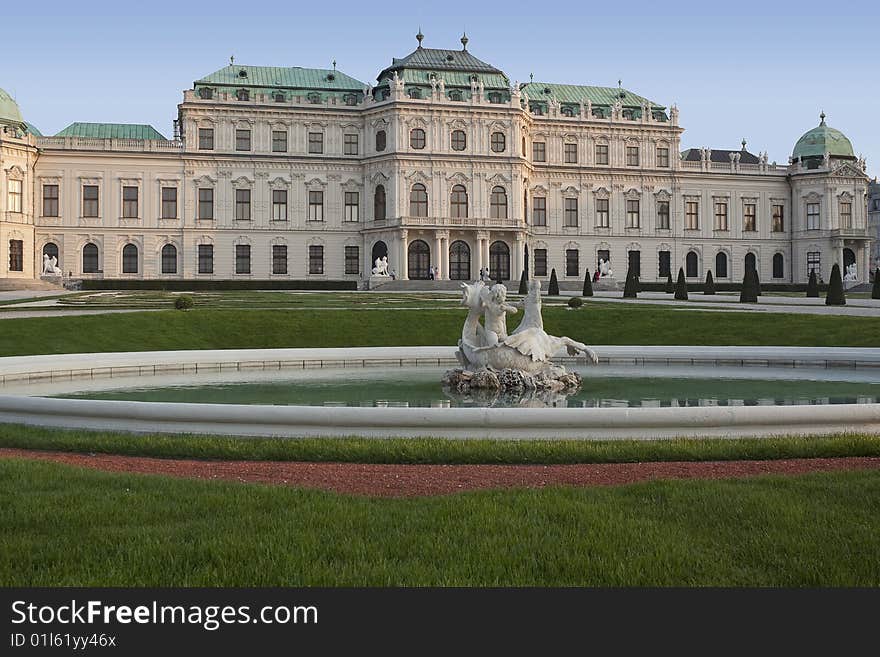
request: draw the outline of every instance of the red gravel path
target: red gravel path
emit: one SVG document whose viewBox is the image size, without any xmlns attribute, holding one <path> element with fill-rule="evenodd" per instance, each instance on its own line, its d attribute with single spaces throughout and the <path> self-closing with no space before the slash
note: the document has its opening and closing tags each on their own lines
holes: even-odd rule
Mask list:
<svg viewBox="0 0 880 657">
<path fill-rule="evenodd" d="M 184 460 L 99 454 L 84 454 L 0 448 L 0 458 L 15 457 L 51 461 L 106 471 L 169 475 L 179 477 L 279 484 L 336 491 L 343 493 L 387 497 L 405 497 L 448 494 L 467 490 L 509 488 L 538 488 L 551 485 L 583 486 L 624 484 L 655 479 L 712 479 L 774 474 L 797 474 L 825 471 L 880 469 L 880 457 L 813 458 L 758 461 L 662 462 L 558 465 L 407 465 L 301 462 Z"/>
</svg>

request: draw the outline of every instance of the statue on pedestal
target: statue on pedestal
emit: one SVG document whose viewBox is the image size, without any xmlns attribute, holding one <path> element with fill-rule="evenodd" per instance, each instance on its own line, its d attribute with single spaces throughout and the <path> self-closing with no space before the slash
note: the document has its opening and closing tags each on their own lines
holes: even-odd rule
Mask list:
<svg viewBox="0 0 880 657">
<path fill-rule="evenodd" d="M 374 263 L 374 267 L 372 270 L 372 274 L 378 276 L 389 276 L 389 267 L 387 255 L 380 258 L 377 257 Z"/>
</svg>

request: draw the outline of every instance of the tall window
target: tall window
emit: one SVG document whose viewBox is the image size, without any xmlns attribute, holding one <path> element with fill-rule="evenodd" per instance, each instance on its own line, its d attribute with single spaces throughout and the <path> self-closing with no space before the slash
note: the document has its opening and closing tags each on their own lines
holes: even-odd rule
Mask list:
<svg viewBox="0 0 880 657">
<path fill-rule="evenodd" d="M 563 223 L 564 227 L 574 227 L 578 226 L 578 198 L 564 198 L 564 221 Z"/>
<path fill-rule="evenodd" d="M 175 246 L 171 244 L 165 244 L 161 251 L 161 272 L 164 274 L 177 274 L 177 250 Z"/>
<path fill-rule="evenodd" d="M 197 251 L 198 257 L 198 274 L 213 274 L 213 245 L 209 244 L 200 244 Z"/>
<path fill-rule="evenodd" d="M 699 201 L 687 201 L 685 207 L 685 230 L 699 230 Z"/>
<path fill-rule="evenodd" d="M 852 228 L 852 203 L 848 202 L 840 202 L 840 224 L 841 228 L 846 229 Z"/>
<path fill-rule="evenodd" d="M 547 224 L 546 197 L 533 197 L 532 208 L 532 222 L 534 226 L 546 226 Z"/>
<path fill-rule="evenodd" d="M 817 279 L 821 280 L 821 252 L 807 252 L 807 257 L 806 261 L 807 265 L 807 275 L 808 277 L 811 271 L 815 271 Z"/>
<path fill-rule="evenodd" d="M 670 229 L 670 201 L 657 201 L 657 229 Z"/>
<path fill-rule="evenodd" d="M 699 273 L 698 268 L 698 256 L 694 251 L 690 251 L 686 256 L 686 277 L 691 278 L 698 277 Z"/>
<path fill-rule="evenodd" d="M 99 216 L 99 199 L 98 201 L 99 189 L 97 185 L 83 185 L 83 217 L 90 218 L 95 218 Z"/>
<path fill-rule="evenodd" d="M 597 144 L 595 148 L 595 160 L 597 165 L 609 165 L 609 146 L 606 144 Z"/>
<path fill-rule="evenodd" d="M 48 217 L 59 217 L 59 187 L 56 183 L 52 185 L 43 185 L 43 216 Z"/>
<path fill-rule="evenodd" d="M 213 188 L 198 188 L 198 216 L 199 220 L 213 220 L 213 204 L 214 192 Z"/>
<path fill-rule="evenodd" d="M 454 185 L 451 192 L 450 205 L 451 212 L 450 216 L 454 218 L 464 218 L 468 216 L 468 201 L 466 188 L 462 185 Z"/>
<path fill-rule="evenodd" d="M 344 252 L 345 274 L 350 275 L 356 275 L 360 273 L 360 265 L 359 246 L 345 246 Z"/>
<path fill-rule="evenodd" d="M 416 183 L 411 187 L 410 202 L 410 216 L 417 217 L 427 217 L 428 199 L 426 188 L 422 183 Z"/>
<path fill-rule="evenodd" d="M 122 218 L 137 218 L 139 211 L 138 207 L 139 203 L 139 188 L 135 186 L 124 186 L 122 190 Z"/>
<path fill-rule="evenodd" d="M 21 213 L 22 209 L 23 186 L 21 180 L 14 180 L 10 179 L 8 182 L 7 209 L 8 212 Z"/>
<path fill-rule="evenodd" d="M 313 190 L 308 193 L 309 208 L 308 209 L 308 221 L 324 221 L 324 205 L 323 191 L 319 190 Z"/>
<path fill-rule="evenodd" d="M 23 271 L 23 240 L 9 240 L 9 271 Z"/>
<path fill-rule="evenodd" d="M 161 190 L 161 219 L 177 219 L 177 187 L 163 187 Z"/>
<path fill-rule="evenodd" d="M 500 153 L 506 151 L 506 138 L 503 132 L 493 132 L 491 136 L 491 149 L 493 152 Z"/>
<path fill-rule="evenodd" d="M 386 220 L 386 196 L 384 186 L 379 185 L 375 188 L 374 199 L 374 220 Z"/>
<path fill-rule="evenodd" d="M 288 132 L 285 130 L 272 130 L 272 152 L 288 152 Z"/>
<path fill-rule="evenodd" d="M 725 202 L 715 202 L 715 230 L 724 231 L 728 231 L 728 204 Z"/>
<path fill-rule="evenodd" d="M 470 280 L 470 249 L 467 243 L 460 240 L 456 240 L 450 245 L 449 252 L 449 276 L 450 280 Z"/>
<path fill-rule="evenodd" d="M 272 274 L 288 274 L 288 250 L 286 245 L 272 245 Z"/>
<path fill-rule="evenodd" d="M 347 222 L 359 222 L 359 192 L 346 191 L 344 194 L 344 220 Z"/>
<path fill-rule="evenodd" d="M 782 232 L 785 230 L 784 225 L 785 225 L 784 218 L 784 205 L 780 204 L 774 204 L 772 207 L 772 228 L 773 232 Z"/>
<path fill-rule="evenodd" d="M 564 163 L 578 163 L 577 143 L 564 143 Z"/>
<path fill-rule="evenodd" d="M 235 274 L 251 274 L 251 249 L 250 245 L 244 244 L 239 244 L 235 246 Z"/>
<path fill-rule="evenodd" d="M 671 251 L 658 251 L 658 272 L 660 277 L 666 277 L 670 275 L 671 271 Z"/>
<path fill-rule="evenodd" d="M 547 249 L 536 249 L 533 250 L 534 262 L 534 276 L 547 276 Z"/>
<path fill-rule="evenodd" d="M 546 142 L 533 142 L 533 161 L 538 162 L 546 162 Z"/>
<path fill-rule="evenodd" d="M 426 144 L 426 140 L 425 131 L 419 128 L 415 128 L 410 131 L 410 147 L 414 149 L 424 149 Z"/>
<path fill-rule="evenodd" d="M 249 91 L 245 89 L 240 89 L 237 93 L 236 95 L 238 100 L 241 101 L 248 101 L 250 96 Z"/>
<path fill-rule="evenodd" d="M 596 199 L 596 227 L 608 228 L 610 225 L 610 203 L 609 199 Z"/>
<path fill-rule="evenodd" d="M 285 189 L 274 189 L 272 192 L 272 221 L 287 221 L 288 217 L 288 191 Z"/>
<path fill-rule="evenodd" d="M 780 279 L 784 277 L 784 257 L 782 253 L 777 253 L 773 255 L 772 264 L 772 275 L 774 279 Z"/>
<path fill-rule="evenodd" d="M 98 247 L 92 243 L 88 243 L 83 247 L 82 256 L 83 262 L 82 269 L 83 273 L 98 273 L 99 269 L 99 254 Z"/>
<path fill-rule="evenodd" d="M 626 166 L 639 166 L 639 146 L 627 146 L 625 150 L 626 162 Z"/>
<path fill-rule="evenodd" d="M 503 187 L 497 186 L 492 189 L 490 201 L 490 217 L 506 219 L 508 215 L 508 208 L 506 191 Z"/>
<path fill-rule="evenodd" d="M 319 154 L 323 153 L 323 132 L 308 132 L 308 153 L 313 154 Z"/>
<path fill-rule="evenodd" d="M 665 147 L 658 147 L 656 152 L 657 160 L 657 166 L 663 168 L 667 168 L 670 166 L 669 153 L 669 149 Z"/>
<path fill-rule="evenodd" d="M 251 129 L 236 129 L 235 133 L 236 139 L 236 151 L 251 151 Z"/>
<path fill-rule="evenodd" d="M 321 245 L 311 245 L 309 248 L 309 274 L 324 274 L 324 247 Z"/>
<path fill-rule="evenodd" d="M 251 219 L 251 189 L 235 189 L 235 220 L 248 221 Z"/>
<path fill-rule="evenodd" d="M 806 207 L 807 221 L 807 230 L 818 230 L 820 226 L 820 203 L 808 203 Z"/>
<path fill-rule="evenodd" d="M 722 252 L 718 252 L 715 257 L 715 278 L 728 278 L 728 259 L 726 253 Z"/>
<path fill-rule="evenodd" d="M 344 137 L 343 148 L 344 146 L 343 153 L 346 155 L 357 155 L 359 151 L 359 136 L 356 134 L 345 134 Z"/>
<path fill-rule="evenodd" d="M 631 199 L 626 201 L 626 228 L 640 228 L 640 202 L 636 199 Z"/>
<path fill-rule="evenodd" d="M 122 272 L 125 273 L 134 274 L 138 273 L 138 250 L 136 245 L 132 244 L 126 244 L 123 249 L 122 254 Z"/>
<path fill-rule="evenodd" d="M 756 205 L 752 203 L 744 203 L 743 230 L 752 232 L 757 230 L 756 215 Z"/>
<path fill-rule="evenodd" d="M 579 276 L 579 250 L 575 249 L 568 249 L 565 251 L 566 263 L 565 275 L 571 277 Z"/>
<path fill-rule="evenodd" d="M 199 150 L 214 150 L 214 128 L 198 128 L 198 146 Z"/>
<path fill-rule="evenodd" d="M 375 149 L 377 152 L 381 152 L 385 150 L 387 145 L 387 136 L 385 130 L 378 130 L 375 136 Z"/>
<path fill-rule="evenodd" d="M 451 136 L 451 146 L 453 150 L 457 151 L 461 151 L 465 150 L 467 141 L 465 132 L 461 130 L 453 130 Z"/>
</svg>

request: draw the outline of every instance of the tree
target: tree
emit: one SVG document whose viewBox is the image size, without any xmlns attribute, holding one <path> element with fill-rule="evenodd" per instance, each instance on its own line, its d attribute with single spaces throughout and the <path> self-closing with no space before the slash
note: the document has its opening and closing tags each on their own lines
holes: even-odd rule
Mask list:
<svg viewBox="0 0 880 657">
<path fill-rule="evenodd" d="M 706 280 L 704 287 L 704 295 L 715 295 L 716 293 L 714 282 L 711 270 L 707 270 Z"/>
<path fill-rule="evenodd" d="M 757 303 L 757 274 L 755 270 L 751 268 L 747 268 L 744 277 L 741 289 L 740 303 Z"/>
<path fill-rule="evenodd" d="M 680 268 L 675 288 L 674 296 L 675 300 L 687 301 L 688 299 L 687 283 L 686 282 L 683 268 Z"/>
<path fill-rule="evenodd" d="M 811 269 L 808 282 L 806 294 L 807 298 L 817 298 L 820 296 L 819 293 L 818 284 L 816 274 L 814 269 Z"/>
<path fill-rule="evenodd" d="M 672 295 L 675 291 L 675 285 L 671 276 L 671 269 L 667 274 L 667 279 L 665 288 L 665 292 Z"/>
<path fill-rule="evenodd" d="M 582 296 L 586 297 L 590 297 L 594 296 L 594 292 L 592 286 L 592 279 L 588 267 L 586 270 L 583 288 Z"/>
<path fill-rule="evenodd" d="M 623 298 L 637 298 L 638 288 L 638 277 L 632 267 L 629 267 L 627 271 L 625 286 L 623 294 Z"/>
<path fill-rule="evenodd" d="M 877 268 L 874 275 L 874 282 L 872 290 L 872 299 L 880 299 L 880 268 Z"/>
<path fill-rule="evenodd" d="M 551 271 L 551 275 L 548 288 L 548 296 L 559 296 L 560 292 L 556 272 L 554 267 Z"/>
<path fill-rule="evenodd" d="M 523 295 L 527 294 L 528 290 L 527 282 L 528 278 L 528 271 L 524 268 L 522 272 L 519 284 L 518 293 Z"/>
<path fill-rule="evenodd" d="M 825 302 L 827 305 L 845 305 L 846 303 L 839 264 L 835 263 L 832 269 Z"/>
</svg>

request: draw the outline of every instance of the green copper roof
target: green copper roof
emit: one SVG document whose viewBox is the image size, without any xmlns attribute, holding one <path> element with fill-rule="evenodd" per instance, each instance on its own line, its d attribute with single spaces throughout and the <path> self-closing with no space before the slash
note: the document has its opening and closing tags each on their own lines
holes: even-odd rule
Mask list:
<svg viewBox="0 0 880 657">
<path fill-rule="evenodd" d="M 808 131 L 799 139 L 794 148 L 792 156 L 794 159 L 810 157 L 823 157 L 827 151 L 831 156 L 850 158 L 855 158 L 851 142 L 843 133 L 826 125 L 824 112 L 821 116 L 820 125 Z"/>
<path fill-rule="evenodd" d="M 14 99 L 6 92 L 0 88 L 0 123 L 18 125 L 22 125 L 24 122 L 18 106 Z"/>
<path fill-rule="evenodd" d="M 337 70 L 315 69 L 296 67 L 273 67 L 251 66 L 234 64 L 225 67 L 195 82 L 194 85 L 215 85 L 239 88 L 261 87 L 272 89 L 302 89 L 352 91 L 362 91 L 366 84 Z"/>
<path fill-rule="evenodd" d="M 43 136 L 41 132 L 36 127 L 31 124 L 27 122 L 25 122 L 25 124 L 29 133 L 34 136 L 38 137 L 42 137 Z"/>
<path fill-rule="evenodd" d="M 665 107 L 625 89 L 606 87 L 545 83 L 541 82 L 530 82 L 522 86 L 522 90 L 528 94 L 530 101 L 538 101 L 554 99 L 561 104 L 567 103 L 576 104 L 581 103 L 586 104 L 587 99 L 594 105 L 612 105 L 619 99 L 624 107 L 632 107 L 639 108 L 645 103 L 650 103 L 654 109 L 663 110 Z"/>
<path fill-rule="evenodd" d="M 70 125 L 55 136 L 64 137 L 109 138 L 144 140 L 165 140 L 165 137 L 150 125 L 131 124 L 87 123 L 77 122 Z"/>
<path fill-rule="evenodd" d="M 419 47 L 414 51 L 401 59 L 393 58 L 391 66 L 383 70 L 376 79 L 381 80 L 393 71 L 404 69 L 418 69 L 440 71 L 458 71 L 470 73 L 490 73 L 503 75 L 502 71 L 477 58 L 465 49 L 458 50 L 434 49 Z"/>
</svg>

